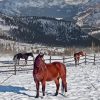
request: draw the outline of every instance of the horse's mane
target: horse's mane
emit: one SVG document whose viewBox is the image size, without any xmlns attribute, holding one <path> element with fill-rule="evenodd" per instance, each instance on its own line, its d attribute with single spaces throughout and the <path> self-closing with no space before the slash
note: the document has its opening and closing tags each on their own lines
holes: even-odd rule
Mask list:
<svg viewBox="0 0 100 100">
<path fill-rule="evenodd" d="M 32 54 L 32 52 L 27 52 L 29 53 L 25 53 L 28 54 Z"/>
<path fill-rule="evenodd" d="M 34 63 L 34 67 L 36 67 L 36 64 L 37 60 L 40 56 L 40 53 L 35 59 Z"/>
<path fill-rule="evenodd" d="M 36 65 L 38 62 L 37 61 L 39 57 L 40 57 L 40 58 L 44 56 L 44 54 L 40 54 L 35 58 L 34 63 L 34 67 L 36 67 Z"/>
</svg>

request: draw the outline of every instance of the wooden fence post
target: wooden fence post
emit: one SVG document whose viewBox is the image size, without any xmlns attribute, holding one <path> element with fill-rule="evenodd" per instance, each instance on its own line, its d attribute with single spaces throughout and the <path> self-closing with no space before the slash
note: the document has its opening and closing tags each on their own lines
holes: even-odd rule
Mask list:
<svg viewBox="0 0 100 100">
<path fill-rule="evenodd" d="M 94 53 L 94 63 L 93 63 L 95 66 L 95 59 L 96 55 Z"/>
<path fill-rule="evenodd" d="M 85 66 L 86 64 L 86 52 L 85 54 Z"/>
<path fill-rule="evenodd" d="M 51 62 L 51 54 L 50 56 L 50 64 Z"/>
<path fill-rule="evenodd" d="M 65 63 L 65 59 L 63 55 L 63 63 Z"/>
<path fill-rule="evenodd" d="M 14 69 L 14 75 L 16 75 L 16 64 L 15 62 Z"/>
<path fill-rule="evenodd" d="M 33 63 L 34 65 L 35 58 L 33 55 Z"/>
</svg>

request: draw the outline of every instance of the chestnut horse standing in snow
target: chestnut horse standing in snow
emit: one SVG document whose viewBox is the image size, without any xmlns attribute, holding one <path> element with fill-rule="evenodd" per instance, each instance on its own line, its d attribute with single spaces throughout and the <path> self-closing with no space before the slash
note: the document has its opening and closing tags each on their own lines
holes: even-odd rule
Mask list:
<svg viewBox="0 0 100 100">
<path fill-rule="evenodd" d="M 85 53 L 82 51 L 79 52 L 75 53 L 74 54 L 75 66 L 78 65 L 79 65 L 80 56 L 85 56 Z"/>
<path fill-rule="evenodd" d="M 54 62 L 52 63 L 46 64 L 44 60 L 43 59 L 44 54 L 43 56 L 43 54 L 39 54 L 35 59 L 34 64 L 33 74 L 34 80 L 36 84 L 36 89 L 37 91 L 36 98 L 40 97 L 39 96 L 39 86 L 41 81 L 42 87 L 42 92 L 44 97 L 45 95 L 45 87 L 46 81 L 50 81 L 54 80 L 56 85 L 56 91 L 55 96 L 59 95 L 58 94 L 60 83 L 59 85 L 59 80 L 61 77 L 62 81 L 62 88 L 64 92 L 67 92 L 67 88 L 66 75 L 66 66 L 62 63 L 58 62 Z"/>
</svg>

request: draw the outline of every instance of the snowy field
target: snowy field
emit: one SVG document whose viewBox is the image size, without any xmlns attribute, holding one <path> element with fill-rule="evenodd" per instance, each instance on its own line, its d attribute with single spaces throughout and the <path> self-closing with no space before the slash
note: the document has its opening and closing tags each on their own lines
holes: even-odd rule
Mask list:
<svg viewBox="0 0 100 100">
<path fill-rule="evenodd" d="M 68 91 L 66 96 L 61 95 L 61 88 L 58 96 L 53 96 L 55 92 L 55 83 L 53 81 L 49 82 L 46 83 L 46 96 L 44 97 L 42 97 L 41 86 L 40 89 L 40 97 L 37 99 L 35 98 L 36 92 L 35 84 L 32 75 L 32 71 L 31 71 L 27 73 L 18 73 L 17 71 L 17 75 L 8 74 L 4 73 L 0 73 L 0 100 L 42 100 L 40 99 L 45 100 L 100 100 L 100 63 L 96 63 L 96 65 L 91 64 L 93 63 L 88 64 L 87 62 L 86 66 L 84 63 L 76 67 L 75 68 L 74 64 L 66 64 L 67 73 Z M 6 60 L 7 58 L 8 57 L 8 59 L 12 59 L 12 57 L 7 56 L 7 57 L 0 57 L 0 59 Z"/>
</svg>

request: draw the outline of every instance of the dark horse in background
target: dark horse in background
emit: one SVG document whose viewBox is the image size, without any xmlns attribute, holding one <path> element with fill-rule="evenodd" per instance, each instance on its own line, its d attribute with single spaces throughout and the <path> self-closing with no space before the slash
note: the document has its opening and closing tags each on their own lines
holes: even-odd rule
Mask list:
<svg viewBox="0 0 100 100">
<path fill-rule="evenodd" d="M 50 63 L 46 64 L 43 58 L 44 55 L 43 54 L 39 54 L 35 59 L 34 63 L 33 76 L 34 80 L 36 84 L 36 89 L 37 91 L 36 98 L 40 97 L 39 96 L 39 91 L 40 81 L 42 85 L 42 92 L 44 97 L 45 95 L 45 89 L 46 81 L 50 81 L 54 80 L 56 85 L 56 91 L 55 96 L 59 95 L 58 94 L 60 84 L 59 81 L 60 77 L 62 80 L 62 90 L 65 92 L 67 92 L 67 88 L 66 75 L 66 67 L 63 63 L 57 62 Z"/>
<path fill-rule="evenodd" d="M 25 59 L 25 64 L 27 64 L 27 61 L 29 56 L 33 57 L 33 54 L 31 53 L 19 53 L 15 55 L 14 54 L 13 60 L 14 60 L 16 64 L 17 62 L 19 66 L 19 60 L 21 59 Z"/>
<path fill-rule="evenodd" d="M 78 65 L 79 65 L 80 56 L 85 56 L 85 53 L 82 51 L 79 52 L 75 53 L 74 54 L 75 66 Z"/>
</svg>

